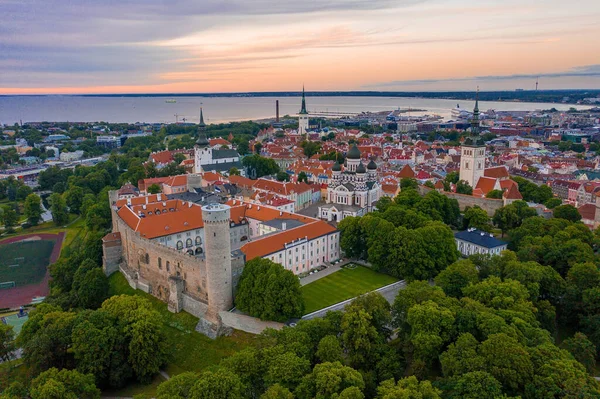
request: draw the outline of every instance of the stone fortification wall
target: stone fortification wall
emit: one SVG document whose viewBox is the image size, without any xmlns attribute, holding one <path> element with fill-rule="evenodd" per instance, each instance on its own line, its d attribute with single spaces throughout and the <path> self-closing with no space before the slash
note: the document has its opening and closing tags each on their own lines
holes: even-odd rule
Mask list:
<svg viewBox="0 0 600 399">
<path fill-rule="evenodd" d="M 169 277 L 178 277 L 184 280 L 183 293 L 197 301 L 207 303 L 208 299 L 206 275 L 206 269 L 204 259 L 195 257 L 144 238 L 132 230 L 117 216 L 113 214 L 113 222 L 114 232 L 119 231 L 121 235 L 122 245 L 122 257 L 125 267 L 121 267 L 123 273 L 131 279 L 135 280 L 136 288 L 145 290 L 167 303 L 170 295 Z"/>
<path fill-rule="evenodd" d="M 494 215 L 495 211 L 500 208 L 504 205 L 502 199 L 496 199 L 480 198 L 468 195 L 440 191 L 440 193 L 452 199 L 456 199 L 458 201 L 460 209 L 464 210 L 467 206 L 472 207 L 476 205 L 480 207 L 487 212 L 490 217 Z M 419 194 L 424 195 L 433 190 L 435 190 L 421 185 L 419 188 Z"/>
</svg>

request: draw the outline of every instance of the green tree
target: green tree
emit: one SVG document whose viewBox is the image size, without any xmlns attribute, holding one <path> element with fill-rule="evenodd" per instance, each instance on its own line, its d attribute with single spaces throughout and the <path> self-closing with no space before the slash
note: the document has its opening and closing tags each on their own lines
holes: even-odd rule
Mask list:
<svg viewBox="0 0 600 399">
<path fill-rule="evenodd" d="M 349 367 L 343 365 L 339 362 L 327 362 L 316 365 L 311 373 L 305 376 L 295 392 L 299 399 L 321 398 L 328 399 L 341 398 L 343 392 L 349 389 L 354 388 L 361 392 L 365 387 L 365 383 L 361 373 Z M 350 395 L 350 392 L 346 392 L 343 397 Z M 349 396 L 354 399 L 356 396 Z"/>
<path fill-rule="evenodd" d="M 262 157 L 258 154 L 254 154 L 243 158 L 242 163 L 248 172 L 247 175 L 252 178 L 259 178 L 263 176 L 276 174 L 280 171 L 279 167 L 273 159 L 269 158 Z M 259 145 L 260 144 L 256 144 L 255 147 Z"/>
<path fill-rule="evenodd" d="M 478 283 L 479 277 L 479 272 L 473 263 L 469 260 L 460 260 L 448 266 L 435 277 L 435 282 L 437 286 L 441 287 L 448 296 L 459 298 L 463 296 L 462 289 L 470 285 Z"/>
<path fill-rule="evenodd" d="M 321 362 L 331 362 L 342 361 L 343 357 L 343 351 L 339 341 L 337 337 L 333 335 L 329 335 L 322 338 L 318 345 L 316 355 Z"/>
<path fill-rule="evenodd" d="M 42 212 L 41 201 L 40 197 L 34 194 L 29 194 L 25 200 L 24 207 L 24 213 L 27 218 L 28 222 L 32 225 L 37 225 L 41 219 Z"/>
<path fill-rule="evenodd" d="M 5 209 L 2 215 L 2 219 L 5 226 L 7 230 L 11 230 L 12 228 L 13 227 L 17 225 L 18 221 L 18 216 L 16 212 L 13 208 L 5 208 Z"/>
<path fill-rule="evenodd" d="M 168 380 L 160 384 L 157 390 L 157 399 L 185 399 L 190 398 L 190 391 L 199 379 L 199 376 L 193 372 L 185 372 L 172 377 Z"/>
<path fill-rule="evenodd" d="M 6 362 L 10 360 L 14 357 L 14 352 L 16 348 L 15 343 L 15 335 L 13 329 L 13 327 L 2 323 L 0 326 L 0 359 L 2 362 Z"/>
<path fill-rule="evenodd" d="M 245 155 L 249 153 L 249 142 L 245 140 L 238 142 L 236 149 L 237 151 L 240 155 Z"/>
<path fill-rule="evenodd" d="M 454 184 L 458 183 L 459 179 L 459 173 L 455 171 L 454 171 L 447 174 L 444 180 L 449 183 Z"/>
<path fill-rule="evenodd" d="M 341 339 L 348 355 L 348 360 L 353 367 L 360 368 L 367 367 L 374 360 L 372 356 L 373 351 L 380 341 L 380 337 L 372 323 L 372 316 L 362 309 L 357 311 L 345 312 L 343 316 L 341 325 L 342 333 Z"/>
<path fill-rule="evenodd" d="M 231 167 L 228 173 L 231 176 L 239 176 L 241 174 L 239 170 L 235 167 Z"/>
<path fill-rule="evenodd" d="M 291 352 L 287 352 L 280 354 L 269 360 L 269 362 L 264 379 L 267 385 L 279 384 L 289 389 L 293 389 L 310 370 L 310 361 Z"/>
<path fill-rule="evenodd" d="M 157 194 L 161 192 L 161 186 L 155 183 L 153 184 L 152 184 L 148 187 L 147 192 L 150 194 Z"/>
<path fill-rule="evenodd" d="M 534 370 L 530 355 L 526 349 L 514 338 L 503 333 L 490 335 L 488 339 L 481 344 L 480 353 L 483 358 L 485 363 L 486 371 L 489 373 L 507 388 L 509 394 L 515 394 L 527 384 L 533 378 Z"/>
<path fill-rule="evenodd" d="M 443 307 L 432 301 L 427 301 L 420 304 L 416 304 L 408 310 L 407 321 L 411 328 L 410 339 L 414 349 L 414 356 L 418 359 L 425 361 L 428 364 L 439 357 L 441 348 L 450 338 L 455 318 L 452 312 L 448 309 Z"/>
<path fill-rule="evenodd" d="M 67 205 L 71 213 L 80 214 L 83 202 L 84 196 L 84 190 L 80 187 L 74 186 L 64 193 L 64 197 Z"/>
<path fill-rule="evenodd" d="M 419 381 L 415 376 L 411 376 L 401 379 L 395 384 L 393 379 L 384 381 L 381 383 L 377 389 L 377 398 L 380 399 L 405 398 L 442 399 L 441 391 L 433 386 L 430 381 Z"/>
<path fill-rule="evenodd" d="M 503 191 L 501 190 L 492 190 L 486 194 L 486 198 L 493 199 L 502 199 L 503 197 Z"/>
<path fill-rule="evenodd" d="M 501 399 L 506 397 L 502 393 L 502 384 L 490 374 L 484 371 L 474 371 L 459 376 L 453 379 L 450 384 L 451 388 L 447 394 L 449 399 Z"/>
<path fill-rule="evenodd" d="M 269 387 L 260 397 L 260 399 L 294 399 L 294 395 L 290 391 L 289 389 L 282 386 L 278 384 L 276 384 Z"/>
<path fill-rule="evenodd" d="M 364 231 L 361 225 L 361 217 L 346 217 L 338 224 L 338 228 L 341 232 L 340 246 L 345 255 L 351 258 L 357 258 L 361 259 L 365 257 L 368 249 Z"/>
<path fill-rule="evenodd" d="M 69 218 L 67 206 L 65 199 L 60 194 L 54 193 L 49 197 L 50 209 L 54 221 L 57 226 L 65 225 L 68 221 Z"/>
<path fill-rule="evenodd" d="M 283 171 L 281 171 L 276 174 L 277 181 L 290 181 L 290 177 L 288 173 Z"/>
<path fill-rule="evenodd" d="M 593 373 L 595 368 L 596 347 L 587 337 L 586 335 L 579 332 L 577 332 L 574 336 L 563 341 L 563 347 L 570 352 L 577 361 L 584 365 L 588 372 Z"/>
<path fill-rule="evenodd" d="M 79 306 L 89 309 L 95 309 L 101 306 L 102 302 L 108 297 L 109 285 L 108 280 L 101 268 L 98 267 L 86 272 L 76 292 L 77 300 Z"/>
<path fill-rule="evenodd" d="M 318 153 L 322 145 L 318 142 L 308 141 L 304 141 L 299 145 L 303 148 L 303 152 L 306 157 L 309 158 Z"/>
<path fill-rule="evenodd" d="M 236 305 L 239 309 L 247 312 L 251 315 L 266 320 L 284 321 L 294 317 L 300 317 L 304 310 L 304 303 L 298 279 L 291 271 L 285 270 L 282 266 L 267 259 L 256 258 L 246 263 L 239 282 L 236 297 Z"/>
<path fill-rule="evenodd" d="M 94 376 L 90 374 L 82 374 L 75 370 L 59 370 L 54 367 L 42 373 L 31 382 L 30 395 L 32 399 L 100 399 L 100 391 L 95 385 L 94 380 Z"/>
<path fill-rule="evenodd" d="M 302 171 L 298 174 L 297 181 L 299 182 L 303 182 L 308 183 L 308 177 L 304 171 Z"/>
<path fill-rule="evenodd" d="M 491 231 L 490 219 L 486 211 L 476 205 L 472 207 L 466 207 L 464 215 L 464 228 L 476 228 L 483 231 L 487 232 Z"/>
<path fill-rule="evenodd" d="M 412 178 L 402 178 L 400 181 L 400 186 L 402 190 L 407 189 L 418 189 L 419 185 L 416 179 Z"/>
<path fill-rule="evenodd" d="M 472 195 L 473 191 L 473 188 L 466 181 L 462 180 L 460 180 L 456 185 L 456 193 L 461 194 L 468 195 Z"/>
<path fill-rule="evenodd" d="M 553 209 L 562 204 L 562 200 L 559 198 L 551 198 L 544 202 L 544 205 L 549 209 Z"/>
<path fill-rule="evenodd" d="M 568 204 L 566 205 L 561 205 L 554 208 L 553 212 L 554 218 L 560 218 L 568 220 L 572 222 L 577 222 L 581 220 L 581 216 L 578 210 L 573 206 Z"/>
<path fill-rule="evenodd" d="M 190 399 L 242 399 L 244 396 L 244 387 L 238 376 L 225 369 L 220 369 L 214 372 L 204 372 L 195 384 L 190 391 Z"/>
</svg>

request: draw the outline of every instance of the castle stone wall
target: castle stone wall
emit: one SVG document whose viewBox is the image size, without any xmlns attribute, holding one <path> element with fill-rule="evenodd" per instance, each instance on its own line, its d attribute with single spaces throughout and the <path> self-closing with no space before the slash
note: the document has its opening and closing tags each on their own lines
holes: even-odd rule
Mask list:
<svg viewBox="0 0 600 399">
<path fill-rule="evenodd" d="M 501 208 L 504 204 L 502 199 L 495 199 L 481 198 L 468 195 L 447 192 L 441 191 L 440 193 L 452 199 L 456 199 L 458 201 L 460 209 L 463 210 L 467 207 L 472 207 L 476 205 L 480 207 L 487 212 L 490 217 L 492 217 L 497 209 Z M 419 188 L 419 192 L 422 196 L 435 189 L 420 185 Z"/>
</svg>

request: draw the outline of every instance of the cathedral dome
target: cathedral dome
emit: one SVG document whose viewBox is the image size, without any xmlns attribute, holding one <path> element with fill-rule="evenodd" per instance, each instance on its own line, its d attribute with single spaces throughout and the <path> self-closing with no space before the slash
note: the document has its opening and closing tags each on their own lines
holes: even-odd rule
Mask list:
<svg viewBox="0 0 600 399">
<path fill-rule="evenodd" d="M 356 170 L 356 173 L 366 173 L 366 169 L 363 163 L 361 161 Z"/>
<path fill-rule="evenodd" d="M 336 161 L 332 168 L 332 171 L 336 172 L 340 172 L 342 169 L 340 163 Z"/>
<path fill-rule="evenodd" d="M 360 159 L 361 155 L 360 151 L 356 145 L 354 144 L 350 150 L 348 151 L 347 156 L 348 159 Z"/>
<path fill-rule="evenodd" d="M 371 170 L 375 170 L 377 169 L 377 165 L 376 164 L 372 159 L 367 166 L 367 169 Z"/>
</svg>

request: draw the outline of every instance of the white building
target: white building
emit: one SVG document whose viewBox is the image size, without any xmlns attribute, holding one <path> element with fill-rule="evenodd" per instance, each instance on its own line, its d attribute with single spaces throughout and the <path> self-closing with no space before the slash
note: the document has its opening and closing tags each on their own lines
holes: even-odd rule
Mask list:
<svg viewBox="0 0 600 399">
<path fill-rule="evenodd" d="M 327 189 L 326 204 L 319 207 L 319 216 L 325 220 L 338 222 L 349 216 L 361 216 L 373 210 L 375 203 L 379 200 L 382 195 L 381 185 L 377 181 L 377 165 L 372 161 L 365 167 L 361 160 L 361 153 L 355 144 L 347 153 L 346 165 L 343 171 L 340 164 L 336 162 L 332 168 L 332 174 L 331 181 Z"/>
<path fill-rule="evenodd" d="M 481 254 L 500 255 L 501 252 L 507 249 L 507 243 L 496 238 L 492 234 L 478 230 L 474 228 L 471 228 L 461 232 L 455 233 L 455 237 L 457 248 L 462 255 L 466 257 L 475 254 Z"/>
<path fill-rule="evenodd" d="M 227 172 L 234 167 L 243 172 L 243 169 L 238 152 L 232 149 L 214 149 L 211 145 L 205 134 L 205 130 L 206 126 L 203 119 L 202 108 L 200 114 L 200 121 L 198 129 L 199 133 L 199 137 L 194 147 L 194 173 L 213 172 Z"/>
<path fill-rule="evenodd" d="M 60 153 L 59 160 L 65 162 L 69 162 L 76 161 L 82 158 L 84 153 L 81 149 L 77 151 L 71 152 L 64 152 Z"/>
<path fill-rule="evenodd" d="M 470 145 L 462 145 L 461 150 L 460 179 L 466 181 L 472 188 L 476 187 L 479 180 L 484 174 L 485 168 L 486 146 Z"/>
</svg>

